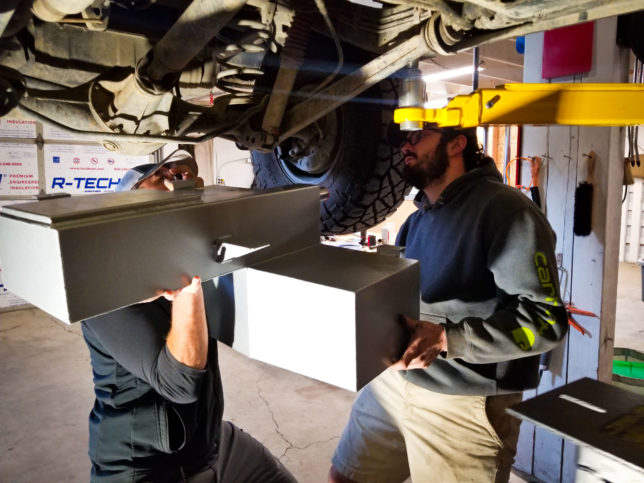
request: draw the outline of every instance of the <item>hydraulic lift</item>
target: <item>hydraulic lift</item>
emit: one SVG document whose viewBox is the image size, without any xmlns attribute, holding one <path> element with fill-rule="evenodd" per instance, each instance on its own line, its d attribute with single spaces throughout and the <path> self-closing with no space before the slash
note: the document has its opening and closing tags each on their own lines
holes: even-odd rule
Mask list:
<svg viewBox="0 0 644 483">
<path fill-rule="evenodd" d="M 407 107 L 396 109 L 394 113 L 394 121 L 399 124 L 407 122 L 421 122 L 434 123 L 441 127 L 473 127 L 481 125 L 506 124 L 547 124 L 593 126 L 628 126 L 644 124 L 644 84 L 612 84 L 608 83 L 574 84 L 507 84 L 491 89 L 478 89 L 470 94 L 455 96 L 446 107 L 435 109 L 427 109 L 420 107 Z"/>
</svg>

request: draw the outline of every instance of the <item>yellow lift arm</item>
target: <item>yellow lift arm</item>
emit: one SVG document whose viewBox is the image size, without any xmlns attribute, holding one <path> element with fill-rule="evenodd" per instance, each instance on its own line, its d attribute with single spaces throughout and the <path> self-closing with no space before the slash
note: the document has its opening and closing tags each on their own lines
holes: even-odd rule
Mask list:
<svg viewBox="0 0 644 483">
<path fill-rule="evenodd" d="M 396 109 L 394 113 L 394 121 L 399 124 L 405 121 L 420 121 L 437 124 L 442 127 L 472 127 L 480 125 L 501 124 L 548 124 L 598 126 L 624 126 L 644 124 L 644 84 L 590 83 L 592 84 L 507 84 L 491 89 L 484 88 L 474 91 L 468 95 L 459 95 L 453 98 L 445 108 L 429 109 L 408 107 Z"/>
</svg>

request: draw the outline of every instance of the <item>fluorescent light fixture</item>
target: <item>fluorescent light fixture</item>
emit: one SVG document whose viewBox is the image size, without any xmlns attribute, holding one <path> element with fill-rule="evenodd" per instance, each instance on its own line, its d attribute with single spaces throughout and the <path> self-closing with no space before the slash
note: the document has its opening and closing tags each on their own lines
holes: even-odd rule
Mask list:
<svg viewBox="0 0 644 483">
<path fill-rule="evenodd" d="M 423 76 L 423 80 L 427 83 L 448 79 L 465 75 L 471 74 L 473 70 L 472 66 L 465 66 L 457 68 L 450 69 L 436 73 L 428 74 Z M 478 70 L 480 72 L 484 70 L 484 67 L 479 67 Z"/>
</svg>

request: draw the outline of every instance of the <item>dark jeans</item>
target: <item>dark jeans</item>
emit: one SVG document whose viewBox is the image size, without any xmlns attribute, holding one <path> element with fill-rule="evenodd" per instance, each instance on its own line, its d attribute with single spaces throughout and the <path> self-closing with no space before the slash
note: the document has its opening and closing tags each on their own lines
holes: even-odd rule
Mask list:
<svg viewBox="0 0 644 483">
<path fill-rule="evenodd" d="M 187 477 L 186 481 L 191 483 L 297 483 L 293 476 L 276 457 L 271 454 L 266 447 L 249 435 L 228 421 L 223 421 L 221 437 L 217 459 L 214 465 L 201 472 Z"/>
</svg>

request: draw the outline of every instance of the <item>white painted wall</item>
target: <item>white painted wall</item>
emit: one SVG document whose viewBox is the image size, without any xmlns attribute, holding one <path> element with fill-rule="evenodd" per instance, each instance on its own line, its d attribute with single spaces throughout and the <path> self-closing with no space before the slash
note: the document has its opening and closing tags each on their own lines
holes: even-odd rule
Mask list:
<svg viewBox="0 0 644 483">
<path fill-rule="evenodd" d="M 640 259 L 644 259 L 644 179 L 642 178 L 634 178 L 634 184 L 627 187 L 627 193 L 626 198 L 622 204 L 621 226 L 620 233 L 620 243 L 619 262 L 625 262 L 635 263 Z"/>
<path fill-rule="evenodd" d="M 238 149 L 234 142 L 221 138 L 216 138 L 194 145 L 195 153 L 195 158 L 199 167 L 199 174 L 204 180 L 206 186 L 217 184 L 236 187 L 249 188 L 254 178 L 252 166 L 250 159 L 250 151 Z M 168 155 L 177 148 L 177 144 L 167 144 L 163 149 L 163 156 Z"/>
<path fill-rule="evenodd" d="M 234 142 L 219 138 L 213 139 L 213 162 L 215 179 L 218 184 L 223 184 L 230 186 L 249 188 L 253 180 L 253 170 L 250 158 L 250 151 L 238 149 Z"/>
</svg>

